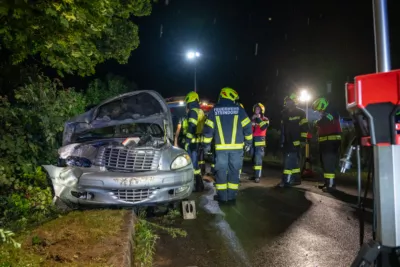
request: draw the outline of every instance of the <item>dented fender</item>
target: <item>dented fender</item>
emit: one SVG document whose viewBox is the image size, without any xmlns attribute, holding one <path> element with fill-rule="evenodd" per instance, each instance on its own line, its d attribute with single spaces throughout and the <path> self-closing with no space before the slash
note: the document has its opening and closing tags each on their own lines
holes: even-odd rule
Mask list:
<svg viewBox="0 0 400 267">
<path fill-rule="evenodd" d="M 53 187 L 55 195 L 55 197 L 60 197 L 63 191 L 68 187 L 68 188 L 75 187 L 77 184 L 79 179 L 83 172 L 78 168 L 70 167 L 59 167 L 52 165 L 43 165 L 42 167 L 45 169 L 51 180 Z"/>
</svg>

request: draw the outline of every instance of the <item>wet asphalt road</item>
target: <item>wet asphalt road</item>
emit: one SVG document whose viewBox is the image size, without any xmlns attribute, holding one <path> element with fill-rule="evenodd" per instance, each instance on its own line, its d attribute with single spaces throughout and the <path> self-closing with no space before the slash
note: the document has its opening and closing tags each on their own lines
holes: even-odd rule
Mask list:
<svg viewBox="0 0 400 267">
<path fill-rule="evenodd" d="M 208 184 L 206 191 L 202 194 L 195 195 L 198 212 L 197 219 L 182 221 L 177 225 L 188 232 L 188 237 L 173 239 L 167 235 L 162 235 L 157 246 L 155 266 L 172 266 L 176 267 L 195 266 L 295 266 L 326 267 L 341 266 L 346 267 L 350 265 L 359 247 L 359 225 L 357 216 L 354 208 L 342 200 L 356 202 L 356 197 L 352 196 L 354 189 L 338 188 L 345 192 L 334 196 L 320 192 L 313 182 L 306 182 L 297 188 L 283 189 L 272 188 L 279 180 L 280 173 L 275 170 L 265 170 L 266 177 L 260 184 L 256 184 L 243 177 L 237 202 L 235 206 L 219 206 L 212 198 L 214 191 L 212 185 Z M 370 222 L 366 223 L 366 232 L 371 233 Z"/>
</svg>

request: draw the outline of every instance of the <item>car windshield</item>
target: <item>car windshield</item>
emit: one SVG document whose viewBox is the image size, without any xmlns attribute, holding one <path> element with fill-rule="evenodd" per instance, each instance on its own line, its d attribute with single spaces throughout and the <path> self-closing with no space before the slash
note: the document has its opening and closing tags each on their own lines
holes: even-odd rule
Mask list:
<svg viewBox="0 0 400 267">
<path fill-rule="evenodd" d="M 158 124 L 144 123 L 133 123 L 129 124 L 125 124 L 94 129 L 89 130 L 76 134 L 72 139 L 77 142 L 87 140 L 101 139 L 110 138 L 119 138 L 136 137 L 140 137 L 146 134 L 150 134 L 154 137 L 163 137 L 163 132 Z"/>
</svg>

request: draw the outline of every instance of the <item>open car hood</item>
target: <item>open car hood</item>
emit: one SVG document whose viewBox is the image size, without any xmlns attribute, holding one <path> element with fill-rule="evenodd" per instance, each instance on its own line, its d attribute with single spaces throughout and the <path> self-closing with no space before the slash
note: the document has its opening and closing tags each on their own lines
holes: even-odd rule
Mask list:
<svg viewBox="0 0 400 267">
<path fill-rule="evenodd" d="M 164 130 L 164 134 L 166 138 L 173 140 L 172 120 L 170 111 L 164 99 L 157 92 L 150 90 L 142 90 L 128 93 L 111 98 L 105 101 L 88 111 L 71 119 L 65 123 L 63 138 L 63 145 L 71 144 L 72 135 L 92 129 L 96 129 L 110 126 L 133 123 L 152 123 L 157 124 Z"/>
</svg>

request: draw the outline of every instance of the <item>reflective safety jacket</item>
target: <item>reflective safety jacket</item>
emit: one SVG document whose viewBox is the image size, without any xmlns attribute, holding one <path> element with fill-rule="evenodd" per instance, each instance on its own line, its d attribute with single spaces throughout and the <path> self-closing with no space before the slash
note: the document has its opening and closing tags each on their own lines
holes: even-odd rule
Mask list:
<svg viewBox="0 0 400 267">
<path fill-rule="evenodd" d="M 252 120 L 252 128 L 253 136 L 254 146 L 265 146 L 266 144 L 266 137 L 267 129 L 269 125 L 269 120 L 267 117 L 263 116 L 262 115 L 259 119 L 258 117 Z"/>
<path fill-rule="evenodd" d="M 293 110 L 285 109 L 282 111 L 281 132 L 281 143 L 282 141 L 284 151 L 296 151 L 300 146 L 300 142 L 305 142 L 308 134 L 309 129 L 308 122 L 305 112 L 301 109 L 295 107 Z"/>
<path fill-rule="evenodd" d="M 324 112 L 322 115 L 321 119 L 316 122 L 315 125 L 317 127 L 318 131 L 318 141 L 321 142 L 340 140 L 341 140 L 341 135 L 342 131 L 340 123 L 340 117 L 338 113 L 332 110 L 328 107 Z"/>
<path fill-rule="evenodd" d="M 236 104 L 232 101 L 225 99 L 221 99 L 208 114 L 208 119 L 206 120 L 203 132 L 203 142 L 206 146 L 211 143 L 214 138 L 215 150 L 242 150 L 245 143 L 251 145 L 253 137 L 252 132 L 251 122 L 244 109 Z"/>
<path fill-rule="evenodd" d="M 189 111 L 188 114 L 187 121 L 188 125 L 186 135 L 186 142 L 187 144 L 192 143 L 199 143 L 201 139 L 200 140 L 200 135 L 202 134 L 205 121 L 206 118 L 203 110 L 201 110 L 198 103 L 197 102 L 193 102 L 188 104 Z"/>
</svg>

